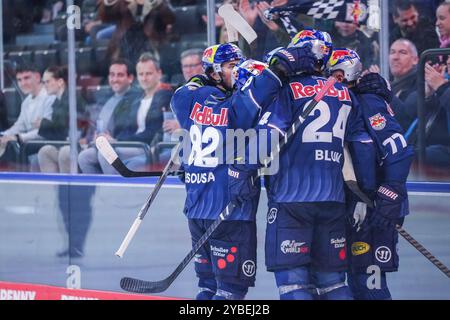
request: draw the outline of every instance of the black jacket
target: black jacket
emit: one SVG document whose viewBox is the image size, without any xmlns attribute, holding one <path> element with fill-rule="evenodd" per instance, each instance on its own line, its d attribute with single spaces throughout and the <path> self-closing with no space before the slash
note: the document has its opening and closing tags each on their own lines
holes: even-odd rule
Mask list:
<svg viewBox="0 0 450 320">
<path fill-rule="evenodd" d="M 52 105 L 52 116 L 50 120 L 45 118 L 41 121 L 38 133 L 40 136 L 47 140 L 66 140 L 68 136 L 69 126 L 69 104 L 68 93 L 67 88 L 59 100 L 57 97 Z M 77 99 L 77 120 L 79 128 L 82 130 L 82 136 L 84 136 L 86 128 L 80 128 L 80 124 L 86 124 L 86 109 L 85 107 L 86 103 L 82 97 L 78 96 Z"/>
<path fill-rule="evenodd" d="M 163 109 L 170 110 L 170 101 L 173 93 L 169 86 L 163 86 L 165 87 L 157 91 L 154 96 L 148 112 L 146 116 L 145 129 L 143 132 L 136 134 L 137 128 L 137 115 L 138 111 L 143 95 L 132 104 L 131 109 L 125 108 L 116 108 L 117 116 L 120 120 L 120 122 L 115 124 L 114 133 L 115 138 L 120 141 L 138 141 L 151 144 L 162 140 L 163 130 L 162 131 L 163 115 Z"/>
</svg>

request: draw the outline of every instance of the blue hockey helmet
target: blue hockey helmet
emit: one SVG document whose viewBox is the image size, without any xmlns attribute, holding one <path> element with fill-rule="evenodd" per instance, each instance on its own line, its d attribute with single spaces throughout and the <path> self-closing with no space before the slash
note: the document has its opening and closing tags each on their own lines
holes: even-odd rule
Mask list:
<svg viewBox="0 0 450 320">
<path fill-rule="evenodd" d="M 294 47 L 300 47 L 309 46 L 312 52 L 316 58 L 321 71 L 324 70 L 331 55 L 332 51 L 332 45 L 331 36 L 326 32 L 313 29 L 306 29 L 297 33 L 291 41 L 287 48 Z"/>
<path fill-rule="evenodd" d="M 363 67 L 359 55 L 353 50 L 345 48 L 337 48 L 333 50 L 332 54 L 328 63 L 328 71 L 331 73 L 338 70 L 342 70 L 344 79 L 348 82 L 356 81 L 360 77 Z"/>
<path fill-rule="evenodd" d="M 205 49 L 202 57 L 202 61 L 203 67 L 206 73 L 211 71 L 218 72 L 222 72 L 222 64 L 227 62 L 236 60 L 241 61 L 244 57 L 242 51 L 235 44 L 229 43 L 223 43 L 225 44 L 214 45 L 209 47 Z"/>
</svg>

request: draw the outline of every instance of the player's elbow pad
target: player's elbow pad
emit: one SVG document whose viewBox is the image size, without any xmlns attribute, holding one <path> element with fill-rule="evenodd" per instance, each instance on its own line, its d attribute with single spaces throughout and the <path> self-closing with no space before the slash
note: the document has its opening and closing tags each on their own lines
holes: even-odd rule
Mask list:
<svg viewBox="0 0 450 320">
<path fill-rule="evenodd" d="M 406 157 L 398 161 L 390 163 L 384 163 L 384 180 L 389 182 L 406 183 L 412 161 L 413 161 L 413 157 Z"/>
</svg>

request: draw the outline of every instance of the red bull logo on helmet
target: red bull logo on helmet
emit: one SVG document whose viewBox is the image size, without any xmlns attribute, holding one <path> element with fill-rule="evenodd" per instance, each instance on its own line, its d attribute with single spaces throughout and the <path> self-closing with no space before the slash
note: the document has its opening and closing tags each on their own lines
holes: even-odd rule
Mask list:
<svg viewBox="0 0 450 320">
<path fill-rule="evenodd" d="M 204 51 L 202 59 L 203 62 L 207 62 L 212 64 L 214 61 L 214 57 L 219 45 L 216 45 L 209 47 Z"/>
<path fill-rule="evenodd" d="M 333 50 L 329 62 L 330 65 L 333 66 L 338 63 L 345 59 L 346 57 L 350 58 L 354 58 L 353 57 L 352 53 L 348 50 L 342 49 L 336 49 L 338 50 Z"/>
<path fill-rule="evenodd" d="M 313 40 L 317 39 L 316 35 L 315 34 L 315 30 L 302 30 L 295 35 L 291 42 L 292 45 L 294 45 L 298 43 L 302 40 Z"/>
</svg>

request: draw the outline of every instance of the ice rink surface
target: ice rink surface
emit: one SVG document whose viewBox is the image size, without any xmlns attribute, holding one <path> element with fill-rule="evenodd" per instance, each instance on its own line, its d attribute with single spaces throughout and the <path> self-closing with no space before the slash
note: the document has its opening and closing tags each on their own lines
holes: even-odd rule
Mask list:
<svg viewBox="0 0 450 320">
<path fill-rule="evenodd" d="M 119 283 L 122 276 L 129 276 L 149 280 L 160 280 L 168 276 L 181 261 L 191 248 L 186 219 L 182 213 L 185 192 L 184 187 L 176 182 L 175 178 L 169 178 L 169 183 L 163 187 L 122 259 L 118 258 L 114 254 L 152 189 L 149 185 L 137 184 L 97 183 L 92 201 L 92 218 L 86 240 L 84 257 L 75 259 L 57 258 L 55 254 L 67 245 L 68 237 L 63 225 L 57 197 L 58 181 L 28 181 L 0 179 L 1 206 L 0 211 L 0 281 L 23 282 L 61 286 L 65 287 L 68 275 L 66 271 L 69 265 L 78 265 L 81 270 L 81 288 L 122 292 Z M 404 228 L 446 265 L 450 266 L 450 193 L 440 192 L 433 193 L 413 191 L 410 195 L 411 214 L 407 217 Z M 450 299 L 450 280 L 401 237 L 399 241 L 400 267 L 399 272 L 388 275 L 393 299 Z M 256 287 L 250 289 L 247 299 L 278 299 L 277 289 L 272 274 L 264 269 L 264 237 L 267 202 L 264 192 L 258 210 L 258 263 Z M 172 297 L 193 298 L 198 288 L 192 262 L 167 291 L 159 295 Z M 72 192 L 71 201 L 87 201 Z M 86 182 L 71 182 L 82 185 Z"/>
</svg>

